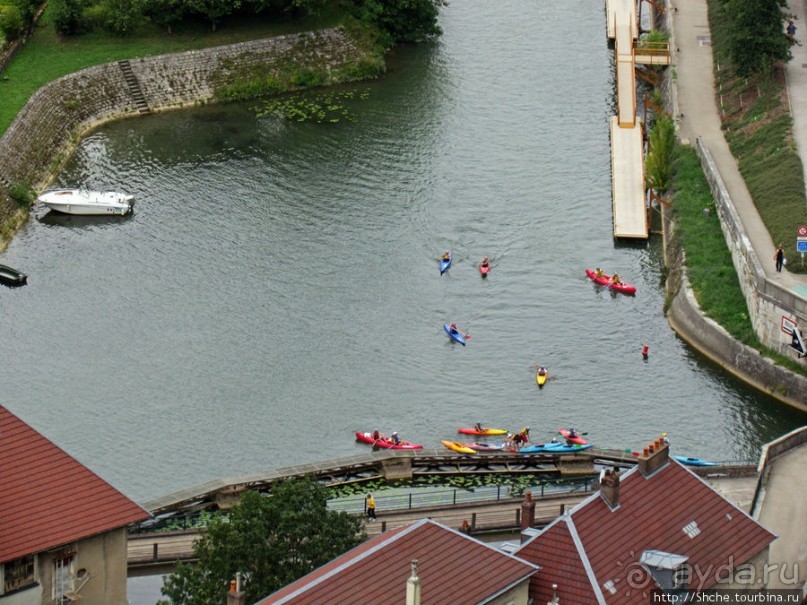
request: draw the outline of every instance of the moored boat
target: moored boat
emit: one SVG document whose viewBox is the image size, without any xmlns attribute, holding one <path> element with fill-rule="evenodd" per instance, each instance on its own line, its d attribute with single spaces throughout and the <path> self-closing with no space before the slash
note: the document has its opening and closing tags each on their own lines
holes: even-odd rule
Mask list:
<svg viewBox="0 0 807 605">
<path fill-rule="evenodd" d="M 68 214 L 81 215 L 125 215 L 132 211 L 134 196 L 124 193 L 109 191 L 93 191 L 82 189 L 58 189 L 45 192 L 37 199 L 52 210 Z"/>
<path fill-rule="evenodd" d="M 358 441 L 369 444 L 375 447 L 386 449 L 423 449 L 422 445 L 412 443 L 405 441 L 400 441 L 396 444 L 392 439 L 382 434 L 378 439 L 373 439 L 373 433 L 369 432 L 356 432 L 355 434 L 357 442 Z"/>
<path fill-rule="evenodd" d="M 509 432 L 505 429 L 485 428 L 479 429 L 473 428 L 458 428 L 458 433 L 462 434 L 482 436 L 494 436 L 505 435 Z"/>
<path fill-rule="evenodd" d="M 5 265 L 0 265 L 0 283 L 10 286 L 19 286 L 27 284 L 27 275 L 21 271 Z"/>
<path fill-rule="evenodd" d="M 464 454 L 476 454 L 477 451 L 461 443 L 455 441 L 441 440 L 441 443 L 447 448 L 456 452 Z"/>
<path fill-rule="evenodd" d="M 582 445 L 587 445 L 588 441 L 584 439 L 579 433 L 575 433 L 573 437 L 571 431 L 572 430 L 562 429 L 557 430 L 568 442 L 577 444 Z"/>
<path fill-rule="evenodd" d="M 632 285 L 621 282 L 613 284 L 611 275 L 603 274 L 599 276 L 593 271 L 586 269 L 587 276 L 599 285 L 606 286 L 615 291 L 631 295 L 636 293 L 636 288 Z"/>
<path fill-rule="evenodd" d="M 691 457 L 677 456 L 670 456 L 685 465 L 700 467 L 714 466 L 718 466 L 720 463 L 708 461 L 700 458 L 695 457 Z"/>
<path fill-rule="evenodd" d="M 553 454 L 572 453 L 585 450 L 591 447 L 591 444 L 574 444 L 570 445 L 558 442 L 559 443 L 554 443 L 540 444 L 522 448 L 519 452 L 524 454 L 541 453 Z"/>
</svg>

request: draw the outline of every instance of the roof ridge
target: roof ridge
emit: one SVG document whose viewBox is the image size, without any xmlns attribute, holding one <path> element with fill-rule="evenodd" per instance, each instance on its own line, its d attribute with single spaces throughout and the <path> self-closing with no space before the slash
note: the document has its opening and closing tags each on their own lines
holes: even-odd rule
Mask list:
<svg viewBox="0 0 807 605">
<path fill-rule="evenodd" d="M 601 590 L 595 574 L 574 523 L 570 515 L 566 520 L 567 527 L 571 536 L 587 575 L 598 602 L 601 605 L 607 605 L 605 598 Z"/>
</svg>

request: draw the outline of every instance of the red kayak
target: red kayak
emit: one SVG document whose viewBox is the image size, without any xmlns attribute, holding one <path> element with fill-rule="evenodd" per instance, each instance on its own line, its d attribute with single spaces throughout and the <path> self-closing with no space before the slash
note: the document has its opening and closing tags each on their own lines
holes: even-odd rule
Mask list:
<svg viewBox="0 0 807 605">
<path fill-rule="evenodd" d="M 605 274 L 601 276 L 597 276 L 595 272 L 588 269 L 586 269 L 587 276 L 598 284 L 604 286 L 606 286 L 618 292 L 631 295 L 636 293 L 636 287 L 622 282 L 616 284 L 611 282 L 613 276 Z"/>
<path fill-rule="evenodd" d="M 396 444 L 388 436 L 383 436 L 378 439 L 373 439 L 373 434 L 370 432 L 355 432 L 356 440 L 384 449 L 405 449 L 410 450 L 419 449 L 423 449 L 422 445 L 412 443 L 404 441 L 400 441 Z"/>
<path fill-rule="evenodd" d="M 488 274 L 491 268 L 490 264 L 488 263 L 486 264 L 483 262 L 479 264 L 479 270 L 482 277 L 487 277 Z"/>
<path fill-rule="evenodd" d="M 575 437 L 570 437 L 570 431 L 566 429 L 559 429 L 558 432 L 569 442 L 581 445 L 587 445 L 588 441 L 584 439 L 577 432 Z"/>
</svg>

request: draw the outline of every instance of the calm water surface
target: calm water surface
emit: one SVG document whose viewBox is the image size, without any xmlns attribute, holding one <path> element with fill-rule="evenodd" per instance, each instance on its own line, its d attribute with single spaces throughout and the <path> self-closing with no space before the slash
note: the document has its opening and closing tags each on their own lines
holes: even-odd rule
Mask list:
<svg viewBox="0 0 807 605">
<path fill-rule="evenodd" d="M 134 217 L 122 220 L 57 217 L 40 207 L 0 260 L 28 272 L 29 286 L 0 290 L 1 403 L 130 496 L 143 501 L 205 480 L 369 451 L 353 441 L 353 431 L 378 428 L 433 447 L 475 421 L 514 428 L 529 424 L 537 441 L 550 437 L 557 426 L 574 424 L 600 446 L 635 448 L 666 430 L 677 453 L 723 460 L 755 456 L 760 444 L 805 421 L 804 417 L 743 386 L 699 357 L 672 333 L 663 315 L 660 241 L 618 246 L 612 241 L 608 120 L 614 109 L 611 56 L 605 41 L 604 10 L 584 0 L 455 2 L 443 12 L 444 36 L 436 43 L 398 49 L 383 80 L 354 87 L 354 121 L 323 125 L 257 117 L 252 104 L 219 106 L 133 119 L 108 126 L 88 137 L 58 179 L 60 185 L 122 189 L 138 196 Z M 583 270 L 598 265 L 638 286 L 636 298 L 613 295 L 588 283 Z M 466 348 L 450 345 L 441 326 L 453 320 L 473 335 Z M 547 364 L 553 377 L 541 392 L 536 388 L 531 364 Z M 441 278 L 436 259 L 447 248 L 456 255 L 453 268 Z M 490 278 L 481 281 L 475 265 L 484 254 L 494 261 Z M 651 345 L 648 363 L 639 354 L 644 343 Z"/>
</svg>

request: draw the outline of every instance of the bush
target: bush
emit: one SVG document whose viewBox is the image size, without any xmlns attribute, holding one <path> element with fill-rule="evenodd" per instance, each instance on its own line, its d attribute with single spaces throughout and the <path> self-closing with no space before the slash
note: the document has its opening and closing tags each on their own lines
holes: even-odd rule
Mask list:
<svg viewBox="0 0 807 605">
<path fill-rule="evenodd" d="M 21 12 L 16 6 L 10 5 L 0 5 L 0 32 L 7 41 L 12 41 L 21 36 L 24 29 L 24 23 Z"/>
<path fill-rule="evenodd" d="M 58 33 L 65 36 L 78 34 L 83 32 L 86 28 L 83 16 L 85 5 L 84 0 L 51 0 L 51 7 L 55 28 Z"/>
<path fill-rule="evenodd" d="M 24 209 L 29 209 L 37 197 L 32 187 L 28 183 L 20 182 L 14 182 L 9 189 L 9 194 L 11 198 L 15 200 L 20 207 Z"/>
</svg>

